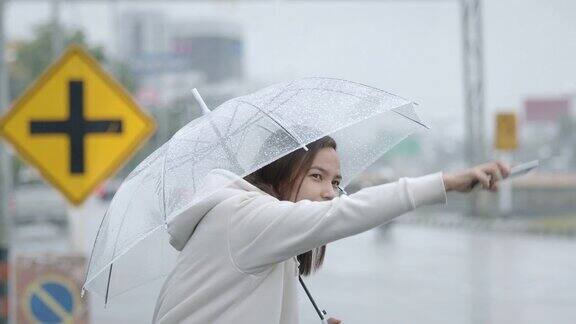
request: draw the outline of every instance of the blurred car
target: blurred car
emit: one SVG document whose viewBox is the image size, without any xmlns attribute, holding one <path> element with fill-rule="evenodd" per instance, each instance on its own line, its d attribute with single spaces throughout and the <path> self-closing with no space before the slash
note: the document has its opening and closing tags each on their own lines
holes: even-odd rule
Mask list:
<svg viewBox="0 0 576 324">
<path fill-rule="evenodd" d="M 67 224 L 67 212 L 68 204 L 64 197 L 56 190 L 43 183 L 35 184 L 19 185 L 14 192 L 12 203 L 15 210 L 15 220 L 16 225 L 20 225 L 41 222 L 51 223 L 62 226 Z"/>
<path fill-rule="evenodd" d="M 17 184 L 22 185 L 36 185 L 43 184 L 44 182 L 40 174 L 37 169 L 25 165 L 20 168 L 19 168 L 17 176 Z"/>
<path fill-rule="evenodd" d="M 113 197 L 120 186 L 122 182 L 122 180 L 114 178 L 107 181 L 97 188 L 95 192 L 96 196 L 101 200 L 106 201 L 110 201 Z"/>
</svg>

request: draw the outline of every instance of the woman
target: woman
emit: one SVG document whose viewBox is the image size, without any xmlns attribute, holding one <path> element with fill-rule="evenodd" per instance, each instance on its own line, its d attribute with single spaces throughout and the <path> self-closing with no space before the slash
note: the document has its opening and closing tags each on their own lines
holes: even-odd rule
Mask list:
<svg viewBox="0 0 576 324">
<path fill-rule="evenodd" d="M 369 230 L 420 206 L 446 202 L 446 191 L 468 192 L 479 182 L 486 190 L 497 191 L 498 181 L 509 174 L 509 167 L 499 162 L 488 163 L 460 172 L 446 174 L 439 172 L 420 177 L 400 179 L 396 182 L 365 188 L 349 196 L 339 196 L 340 168 L 336 144 L 332 138 L 324 137 L 308 145 L 309 151 L 297 150 L 241 179 L 227 170 L 214 170 L 207 175 L 207 184 L 232 183 L 171 220 L 168 225 L 172 245 L 181 252 L 176 266 L 165 282 L 158 298 L 154 316 L 154 323 L 282 323 L 298 323 L 297 294 L 298 274 L 309 275 L 322 265 L 327 243 Z M 342 322 L 332 317 L 328 323 L 335 324 Z"/>
</svg>

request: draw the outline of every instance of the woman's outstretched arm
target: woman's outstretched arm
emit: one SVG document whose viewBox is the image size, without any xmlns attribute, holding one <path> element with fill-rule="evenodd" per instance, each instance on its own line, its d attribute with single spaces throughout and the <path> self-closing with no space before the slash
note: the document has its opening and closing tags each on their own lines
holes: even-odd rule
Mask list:
<svg viewBox="0 0 576 324">
<path fill-rule="evenodd" d="M 387 222 L 419 206 L 441 203 L 446 203 L 446 192 L 442 172 L 414 178 L 402 178 L 395 182 L 366 188 L 348 196 L 337 197 L 329 201 L 318 202 L 303 200 L 296 202 L 280 201 L 268 195 L 251 193 L 230 199 L 226 203 L 233 208 L 229 213 L 228 235 L 231 259 L 240 271 L 253 274 L 261 272 L 274 264 L 333 241 L 363 232 Z"/>
<path fill-rule="evenodd" d="M 481 184 L 484 189 L 497 192 L 499 180 L 508 177 L 510 167 L 500 162 L 487 163 L 459 172 L 446 174 L 441 172 L 413 178 L 403 178 L 391 183 L 365 188 L 351 195 L 338 197 L 330 201 L 316 202 L 305 200 L 296 202 L 280 201 L 271 196 L 253 192 L 232 198 L 224 203 L 230 205 L 228 224 L 228 238 L 231 259 L 240 271 L 253 274 L 261 272 L 272 265 L 336 240 L 363 232 L 387 222 L 420 206 L 447 202 L 446 192 L 453 190 L 461 192 L 469 192 L 477 184 Z"/>
</svg>

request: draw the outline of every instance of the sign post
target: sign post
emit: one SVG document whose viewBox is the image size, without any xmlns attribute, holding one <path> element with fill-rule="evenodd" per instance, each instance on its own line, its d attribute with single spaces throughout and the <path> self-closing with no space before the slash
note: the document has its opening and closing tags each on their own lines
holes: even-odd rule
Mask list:
<svg viewBox="0 0 576 324">
<path fill-rule="evenodd" d="M 11 319 L 9 319 L 10 309 L 12 303 L 9 300 L 10 292 L 9 275 L 10 245 L 10 240 L 12 211 L 9 204 L 12 196 L 12 165 L 11 157 L 4 143 L 0 143 L 0 324 L 8 323 Z M 8 90 L 8 75 L 5 57 L 5 37 L 4 33 L 5 11 L 5 6 L 6 0 L 0 0 L 0 113 L 7 109 L 9 91 Z"/>
<path fill-rule="evenodd" d="M 517 123 L 516 113 L 498 113 L 496 117 L 496 127 L 495 148 L 499 153 L 499 159 L 505 163 L 510 164 L 513 162 L 512 155 L 512 151 L 518 148 Z M 501 186 L 499 190 L 498 201 L 499 210 L 502 215 L 508 215 L 512 210 L 512 188 L 510 183 L 507 181 L 501 183 Z"/>
</svg>

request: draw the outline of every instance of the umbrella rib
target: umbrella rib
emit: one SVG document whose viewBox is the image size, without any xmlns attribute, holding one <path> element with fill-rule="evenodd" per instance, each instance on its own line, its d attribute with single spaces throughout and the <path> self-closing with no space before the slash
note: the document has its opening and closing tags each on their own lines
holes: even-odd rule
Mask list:
<svg viewBox="0 0 576 324">
<path fill-rule="evenodd" d="M 391 110 L 394 112 L 414 122 L 419 124 L 427 129 L 431 129 L 429 127 L 421 122 L 407 116 L 395 110 Z"/>
<path fill-rule="evenodd" d="M 254 120 L 247 120 L 245 124 L 241 126 L 249 126 L 254 122 L 263 118 L 263 116 L 256 114 L 254 114 L 254 116 L 250 117 Z M 261 111 L 261 109 L 260 109 L 253 104 L 249 103 L 244 100 L 241 100 L 238 98 L 232 100 L 238 101 L 238 102 L 247 104 L 254 107 L 259 111 Z M 271 103 L 280 96 L 284 92 L 280 92 L 271 98 L 268 102 L 269 105 Z M 291 81 L 284 87 L 286 88 L 290 87 L 294 82 L 295 81 Z M 231 135 L 237 134 L 236 133 L 241 130 L 239 130 L 238 130 Z M 270 111 L 275 111 L 275 108 Z M 294 94 L 292 97 L 295 96 Z"/>
<path fill-rule="evenodd" d="M 162 200 L 162 212 L 164 220 L 165 223 L 166 221 L 166 207 L 165 186 L 165 182 L 166 164 L 166 160 L 169 153 L 170 146 L 170 142 L 167 143 L 166 153 L 164 156 L 162 163 L 161 170 L 161 180 Z"/>
<path fill-rule="evenodd" d="M 232 136 L 243 130 L 251 125 L 260 119 L 264 118 L 263 117 L 257 113 L 255 113 L 254 116 L 249 117 L 247 121 L 242 125 L 237 128 L 239 129 L 237 129 L 232 132 L 228 134 L 228 136 L 232 135 Z M 244 102 L 238 101 L 242 103 Z"/>
<path fill-rule="evenodd" d="M 164 228 L 164 225 L 159 225 L 154 228 L 150 230 L 145 233 L 140 235 L 135 239 L 133 240 L 136 242 L 129 244 L 129 246 L 128 247 L 124 247 L 120 252 L 121 252 L 119 256 L 114 257 L 107 263 L 94 275 L 90 278 L 88 279 L 90 283 L 91 282 L 97 278 L 100 274 L 104 272 L 107 267 L 112 264 L 119 258 L 128 251 L 141 241 L 145 239 L 150 235 L 160 228 Z"/>
<path fill-rule="evenodd" d="M 196 188 L 195 179 L 194 173 L 192 170 L 192 178 L 191 176 L 192 181 L 192 185 L 194 192 L 196 192 Z"/>
<path fill-rule="evenodd" d="M 265 117 L 266 115 L 262 116 L 264 115 L 256 113 L 248 119 L 243 125 L 238 127 L 239 128 L 230 134 L 231 135 L 236 135 L 237 133 L 242 131 L 248 127 L 250 127 L 252 124 Z M 253 104 L 241 100 L 235 99 L 236 101 L 247 104 L 247 105 L 255 107 L 260 113 L 261 109 L 260 109 Z M 274 97 L 276 98 L 280 95 L 278 95 Z M 273 109 L 272 112 L 274 111 Z"/>
<path fill-rule="evenodd" d="M 199 140 L 186 140 L 187 142 L 191 142 L 195 144 L 191 151 L 193 152 L 193 153 L 186 155 L 184 155 L 184 159 L 187 156 L 192 156 L 192 158 L 188 159 L 187 159 L 181 163 L 185 163 L 193 159 L 197 152 L 196 151 L 197 148 L 200 143 L 207 144 L 210 142 L 206 141 L 206 142 Z M 207 148 L 208 150 L 206 151 L 210 152 L 212 151 L 212 147 L 211 146 Z M 181 164 L 179 165 L 175 165 L 174 168 L 175 168 L 179 167 Z M 169 168 L 168 171 L 171 171 L 173 168 Z"/>
<path fill-rule="evenodd" d="M 188 142 L 199 144 L 211 144 L 211 142 L 209 141 L 197 139 L 178 139 L 179 141 Z"/>
<path fill-rule="evenodd" d="M 132 197 L 130 198 L 130 202 L 124 212 L 120 226 L 118 230 L 114 244 L 112 255 L 113 256 L 114 256 L 117 246 L 119 236 L 126 218 L 126 210 L 131 206 L 133 201 Z M 109 214 L 110 213 L 108 213 L 110 209 L 108 208 L 107 212 L 106 212 L 104 217 L 102 220 L 95 239 L 94 244 L 93 250 L 91 256 L 91 261 L 92 259 L 92 254 L 93 256 L 95 246 L 97 241 L 105 219 Z M 109 277 L 107 284 L 106 301 L 107 299 L 109 286 L 110 282 L 111 270 L 113 268 L 110 268 L 110 272 Z M 144 178 L 139 181 L 143 183 Z M 89 262 L 89 269 L 91 265 Z M 87 276 L 85 277 L 88 277 L 88 272 L 87 270 Z M 110 265 L 112 265 L 113 261 L 112 261 Z M 133 196 L 135 193 L 134 191 Z"/>
<path fill-rule="evenodd" d="M 268 117 L 273 121 L 279 126 L 290 136 L 306 151 L 308 151 L 308 149 L 306 146 L 296 135 L 291 132 L 286 128 L 277 120 L 269 114 L 255 105 L 251 103 L 245 101 L 239 100 L 239 102 L 241 102 L 251 106 L 257 109 Z"/>
<path fill-rule="evenodd" d="M 107 283 L 105 298 L 105 308 L 106 306 L 108 301 L 109 291 L 110 284 L 112 271 L 113 263 L 111 263 L 110 266 L 108 278 Z"/>
<path fill-rule="evenodd" d="M 222 145 L 226 154 L 232 163 L 237 167 L 239 171 L 243 173 L 245 171 L 244 170 L 238 161 L 232 153 L 221 134 L 219 129 L 217 128 L 212 119 L 210 119 L 210 123 L 214 131 L 219 138 L 220 142 Z"/>
<path fill-rule="evenodd" d="M 114 240 L 114 245 L 112 253 L 112 256 L 114 256 L 116 252 L 118 240 L 119 237 L 126 219 L 127 214 L 126 211 L 132 204 L 134 200 L 130 198 L 130 202 L 125 210 L 121 221 L 118 230 L 115 241 Z M 108 297 L 108 293 L 110 282 L 112 268 L 113 260 L 110 265 L 110 271 L 108 280 L 107 285 L 107 289 L 105 301 L 107 301 Z M 135 194 L 134 192 L 133 195 Z"/>
<path fill-rule="evenodd" d="M 231 128 L 231 126 L 238 111 L 238 106 L 240 105 L 236 105 L 235 109 L 234 107 L 234 112 L 227 127 L 227 131 L 225 132 L 225 136 L 229 136 L 229 132 Z"/>
<path fill-rule="evenodd" d="M 167 171 L 170 171 L 184 163 L 186 163 L 197 158 L 199 154 L 197 153 L 206 153 L 198 158 L 197 160 L 200 161 L 206 157 L 208 155 L 213 152 L 213 150 L 218 146 L 216 145 L 217 146 L 212 146 L 202 149 L 202 151 L 198 152 L 191 153 L 183 156 L 182 158 L 186 160 L 181 161 L 181 164 L 179 164 L 172 167 L 169 167 Z"/>
<path fill-rule="evenodd" d="M 149 156 L 138 164 L 134 170 L 132 170 L 124 180 L 125 182 L 130 180 L 134 178 L 146 170 L 153 164 L 161 157 L 161 153 L 158 153 L 158 157 L 155 156 L 152 158 Z M 156 149 L 158 150 L 162 149 L 162 146 Z M 150 155 L 154 155 L 157 151 L 155 151 Z M 144 162 L 146 162 L 145 166 Z M 146 160 L 149 159 L 150 157 L 150 160 Z"/>
<path fill-rule="evenodd" d="M 244 129 L 243 134 L 242 132 L 241 137 L 239 141 L 238 140 L 238 145 L 236 154 L 238 154 L 240 150 L 240 147 L 244 142 L 248 133 L 248 129 Z"/>
<path fill-rule="evenodd" d="M 102 228 L 102 226 L 108 214 L 108 209 L 107 209 L 101 221 L 93 244 L 92 250 L 88 264 L 89 269 L 92 262 L 96 245 L 96 241 L 97 242 L 101 232 Z M 85 281 L 84 282 L 88 281 L 88 277 L 89 271 L 86 271 Z M 84 295 L 84 290 L 85 292 L 84 285 L 82 288 L 81 297 Z"/>
<path fill-rule="evenodd" d="M 269 104 L 271 103 L 283 94 L 286 89 L 290 88 L 295 82 L 295 80 L 291 81 L 283 87 L 284 89 L 284 91 L 279 91 L 278 93 L 268 100 L 267 104 Z"/>
<path fill-rule="evenodd" d="M 256 125 L 259 127 L 267 131 L 271 134 L 273 134 L 275 133 L 271 130 L 261 125 Z"/>
<path fill-rule="evenodd" d="M 280 107 L 284 105 L 284 104 L 298 95 L 299 95 L 302 90 L 304 90 L 304 88 L 299 88 L 292 90 L 294 93 L 292 95 L 285 99 L 281 102 L 276 105 L 279 107 Z M 276 99 L 278 97 L 277 95 Z"/>
<path fill-rule="evenodd" d="M 380 92 L 402 99 L 406 101 L 411 101 L 401 96 L 400 96 L 381 89 L 361 83 L 353 81 L 345 80 L 337 78 L 323 77 L 311 77 L 308 79 L 316 79 L 331 80 L 343 82 L 347 83 L 351 83 L 357 85 L 379 92 Z"/>
</svg>

